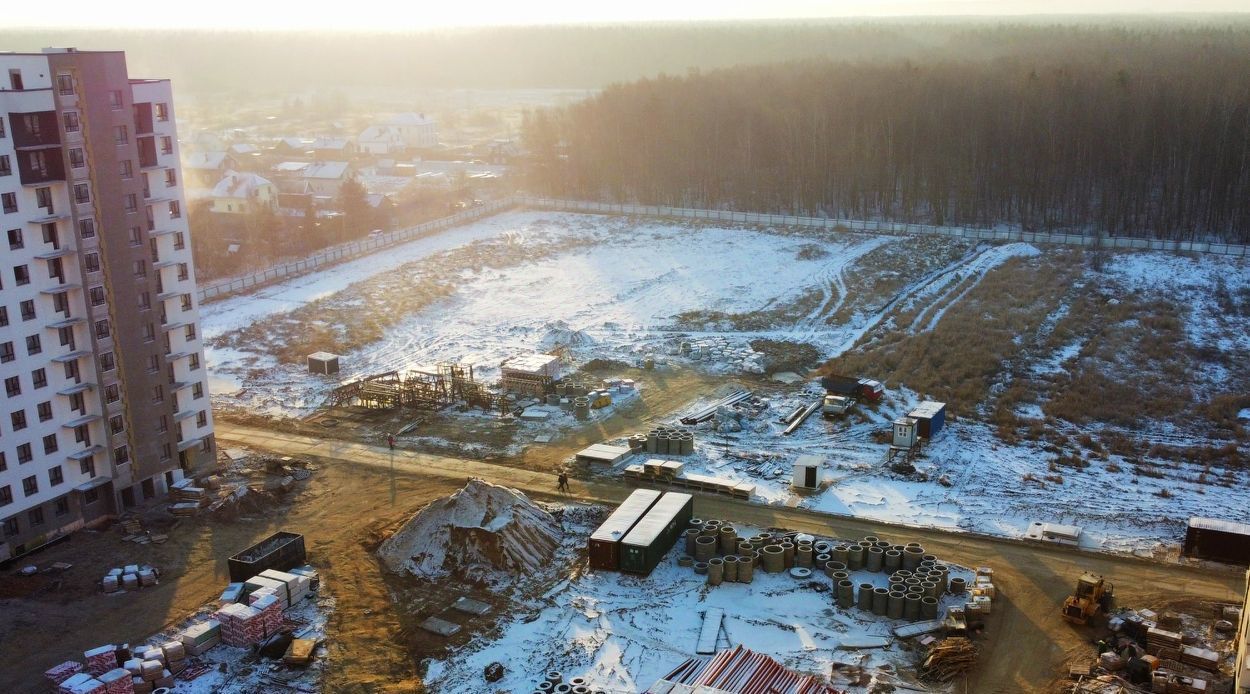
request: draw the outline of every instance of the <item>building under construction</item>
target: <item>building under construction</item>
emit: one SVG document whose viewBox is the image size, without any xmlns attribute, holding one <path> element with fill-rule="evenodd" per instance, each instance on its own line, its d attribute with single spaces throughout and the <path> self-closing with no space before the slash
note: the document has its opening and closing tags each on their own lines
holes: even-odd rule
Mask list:
<svg viewBox="0 0 1250 694">
<path fill-rule="evenodd" d="M 441 363 L 436 372 L 414 370 L 402 373 L 393 371 L 368 376 L 345 384 L 335 389 L 328 398 L 331 406 L 357 406 L 373 409 L 393 409 L 408 408 L 424 410 L 436 410 L 459 404 L 491 411 L 505 412 L 509 408 L 506 398 L 474 380 L 473 368 L 450 363 Z"/>
</svg>

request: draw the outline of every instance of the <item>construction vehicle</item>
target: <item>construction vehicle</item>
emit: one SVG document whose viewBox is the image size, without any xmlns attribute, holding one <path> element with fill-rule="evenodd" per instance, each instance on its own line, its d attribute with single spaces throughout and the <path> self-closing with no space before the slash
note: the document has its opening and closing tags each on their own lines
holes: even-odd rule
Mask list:
<svg viewBox="0 0 1250 694">
<path fill-rule="evenodd" d="M 884 395 L 884 388 L 880 382 L 869 379 L 837 375 L 831 375 L 821 378 L 821 385 L 829 395 L 840 395 L 846 397 L 875 403 L 881 400 Z"/>
<path fill-rule="evenodd" d="M 1114 586 L 1110 583 L 1106 582 L 1101 575 L 1085 572 L 1079 578 L 1073 595 L 1068 596 L 1065 601 L 1062 612 L 1062 617 L 1071 623 L 1083 625 L 1100 614 L 1106 615 L 1111 610 L 1114 591 Z"/>
<path fill-rule="evenodd" d="M 822 409 L 823 416 L 827 418 L 844 415 L 849 411 L 854 402 L 852 399 L 841 395 L 826 395 L 823 400 Z"/>
</svg>

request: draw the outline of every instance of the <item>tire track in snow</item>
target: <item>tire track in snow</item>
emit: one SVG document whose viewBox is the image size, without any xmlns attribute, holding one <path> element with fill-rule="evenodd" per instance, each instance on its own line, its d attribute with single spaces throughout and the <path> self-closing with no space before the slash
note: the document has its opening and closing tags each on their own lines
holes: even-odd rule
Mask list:
<svg viewBox="0 0 1250 694">
<path fill-rule="evenodd" d="M 1011 258 L 1035 256 L 1041 253 L 1033 246 L 1026 243 L 1014 243 L 1001 246 L 990 247 L 958 270 L 960 279 L 945 290 L 917 315 L 908 329 L 913 335 L 933 330 L 949 308 L 960 302 L 969 292 L 977 286 L 989 271 L 997 267 Z M 922 329 L 920 325 L 927 314 L 929 318 Z M 964 286 L 968 276 L 972 276 L 972 282 Z"/>
</svg>

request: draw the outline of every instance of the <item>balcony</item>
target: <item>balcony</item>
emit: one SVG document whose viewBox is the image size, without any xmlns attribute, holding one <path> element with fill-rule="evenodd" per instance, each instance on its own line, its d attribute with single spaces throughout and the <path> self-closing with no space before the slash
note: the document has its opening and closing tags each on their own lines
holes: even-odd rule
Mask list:
<svg viewBox="0 0 1250 694">
<path fill-rule="evenodd" d="M 144 135 L 153 133 L 153 108 L 151 103 L 141 102 L 136 102 L 133 105 L 136 134 Z"/>
<path fill-rule="evenodd" d="M 67 457 L 68 459 L 77 461 L 96 455 L 103 453 L 105 450 L 103 446 L 99 444 L 95 444 L 85 449 L 71 453 Z M 108 481 L 108 478 L 98 478 L 103 480 Z"/>
<path fill-rule="evenodd" d="M 17 152 L 17 161 L 21 183 L 25 186 L 39 186 L 54 182 L 63 182 L 67 180 L 60 146 L 50 146 L 42 149 Z"/>
<path fill-rule="evenodd" d="M 61 427 L 68 429 L 72 429 L 98 421 L 102 419 L 102 415 L 98 414 L 89 414 L 63 423 Z"/>
<path fill-rule="evenodd" d="M 159 163 L 157 157 L 155 138 L 150 136 L 142 136 L 137 138 L 137 142 L 139 155 L 139 165 L 141 170 L 155 169 L 159 167 Z"/>
<path fill-rule="evenodd" d="M 18 151 L 57 147 L 61 145 L 59 125 L 55 111 L 42 111 L 31 113 L 10 113 L 9 117 L 12 133 L 14 146 Z"/>
</svg>

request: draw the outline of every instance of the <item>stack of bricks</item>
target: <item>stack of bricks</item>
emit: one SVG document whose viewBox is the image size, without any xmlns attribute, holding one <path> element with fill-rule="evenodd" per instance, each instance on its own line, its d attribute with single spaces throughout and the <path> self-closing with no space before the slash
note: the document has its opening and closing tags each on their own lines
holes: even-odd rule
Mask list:
<svg viewBox="0 0 1250 694">
<path fill-rule="evenodd" d="M 74 661 L 67 661 L 45 671 L 45 676 L 54 687 L 58 687 L 71 676 L 82 672 L 83 668 L 82 664 Z"/>
<path fill-rule="evenodd" d="M 166 668 L 174 675 L 176 675 L 186 668 L 186 651 L 184 645 L 179 641 L 172 641 L 166 643 L 161 646 L 161 650 L 164 655 Z"/>
<path fill-rule="evenodd" d="M 132 677 L 128 671 L 122 668 L 117 668 L 101 675 L 98 680 L 105 685 L 106 694 L 134 694 L 134 689 Z"/>
<path fill-rule="evenodd" d="M 277 596 L 270 593 L 259 597 L 252 601 L 251 607 L 259 611 L 263 622 L 266 636 L 275 633 L 281 629 L 283 618 L 281 604 Z"/>
<path fill-rule="evenodd" d="M 86 663 L 85 671 L 94 677 L 101 675 L 118 667 L 115 645 L 106 645 L 83 652 Z"/>
<path fill-rule="evenodd" d="M 221 625 L 221 641 L 229 646 L 242 647 L 250 647 L 265 637 L 265 627 L 263 618 L 260 611 L 251 606 L 236 603 L 225 606 L 218 610 L 215 616 Z"/>
<path fill-rule="evenodd" d="M 107 694 L 106 686 L 103 683 L 86 673 L 79 673 L 72 675 L 60 684 L 57 690 L 58 694 Z"/>
</svg>

